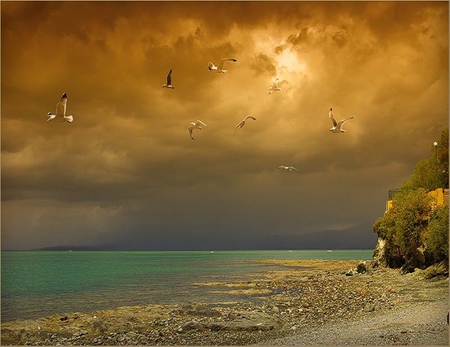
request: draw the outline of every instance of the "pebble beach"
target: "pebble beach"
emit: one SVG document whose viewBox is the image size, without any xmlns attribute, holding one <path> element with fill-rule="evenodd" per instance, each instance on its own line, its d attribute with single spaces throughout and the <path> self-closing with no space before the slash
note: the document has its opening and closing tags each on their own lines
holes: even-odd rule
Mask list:
<svg viewBox="0 0 450 347">
<path fill-rule="evenodd" d="M 260 298 L 257 305 L 254 300 L 230 302 L 203 303 L 200 297 L 197 301 L 183 304 L 122 307 L 116 309 L 87 312 L 71 312 L 30 320 L 19 320 L 2 323 L 1 332 L 1 345 L 217 345 L 449 345 L 447 316 L 448 308 L 448 270 L 438 266 L 404 275 L 399 270 L 382 268 L 372 269 L 369 261 L 366 265 L 366 271 L 358 271 L 359 261 L 337 260 L 267 260 L 262 262 L 283 265 L 283 269 L 259 274 L 245 281 L 193 283 L 197 286 L 205 286 L 213 293 L 218 290 Z"/>
</svg>

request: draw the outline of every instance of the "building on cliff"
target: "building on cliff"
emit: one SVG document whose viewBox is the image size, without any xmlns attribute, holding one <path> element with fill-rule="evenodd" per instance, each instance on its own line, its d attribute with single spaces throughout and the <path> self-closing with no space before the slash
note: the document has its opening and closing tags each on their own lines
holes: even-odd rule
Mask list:
<svg viewBox="0 0 450 347">
<path fill-rule="evenodd" d="M 432 208 L 434 207 L 438 207 L 446 205 L 447 207 L 449 204 L 449 189 L 438 188 L 438 189 L 428 192 L 427 194 L 432 197 Z M 386 203 L 386 213 L 391 207 L 392 209 L 392 204 L 394 196 L 399 192 L 400 192 L 400 189 L 391 189 L 393 190 L 389 190 L 388 194 L 389 198 Z"/>
</svg>

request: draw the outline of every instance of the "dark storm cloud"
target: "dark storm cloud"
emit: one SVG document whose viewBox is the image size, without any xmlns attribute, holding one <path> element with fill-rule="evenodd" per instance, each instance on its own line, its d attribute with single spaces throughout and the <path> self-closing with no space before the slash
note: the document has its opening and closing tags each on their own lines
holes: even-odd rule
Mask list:
<svg viewBox="0 0 450 347">
<path fill-rule="evenodd" d="M 420 158 L 429 155 L 429 146 L 448 123 L 448 5 L 443 3 L 283 2 L 126 2 L 51 2 L 47 3 L 2 3 L 2 241 L 5 248 L 26 248 L 74 244 L 104 244 L 151 245 L 164 235 L 166 247 L 207 247 L 223 241 L 224 247 L 240 234 L 248 247 L 257 238 L 265 245 L 275 237 L 367 225 L 383 212 L 387 190 L 400 185 Z M 46 112 L 53 111 L 63 91 L 68 93 L 67 113 L 75 115 L 73 124 L 46 122 Z M 357 117 L 346 124 L 347 134 L 330 134 L 331 123 L 327 115 L 332 106 L 337 118 Z M 228 74 L 221 75 L 207 71 L 208 61 L 218 63 L 222 57 L 235 57 L 239 62 L 227 64 Z M 195 132 L 195 141 L 191 141 L 186 126 L 199 118 L 209 127 Z M 235 125 L 249 114 L 258 118 L 233 134 Z M 269 95 L 267 89 L 277 75 L 283 90 Z M 291 175 L 276 169 L 280 165 L 295 165 L 300 172 Z M 161 89 L 170 68 L 174 90 Z"/>
</svg>

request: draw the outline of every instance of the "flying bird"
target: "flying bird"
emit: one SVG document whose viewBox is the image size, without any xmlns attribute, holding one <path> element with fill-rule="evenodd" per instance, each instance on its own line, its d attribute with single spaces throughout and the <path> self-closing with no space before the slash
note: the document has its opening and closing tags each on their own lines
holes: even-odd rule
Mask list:
<svg viewBox="0 0 450 347">
<path fill-rule="evenodd" d="M 237 62 L 237 60 L 233 58 L 222 58 L 218 66 L 216 66 L 211 62 L 208 63 L 208 67 L 209 71 L 215 71 L 218 73 L 226 74 L 228 70 L 223 69 L 224 65 L 228 62 Z"/>
<path fill-rule="evenodd" d="M 73 117 L 72 115 L 66 116 L 67 99 L 67 95 L 68 94 L 64 93 L 63 94 L 56 106 L 56 114 L 52 114 L 51 112 L 48 112 L 48 117 L 47 122 L 56 118 L 57 121 L 65 121 L 69 123 L 73 123 Z"/>
<path fill-rule="evenodd" d="M 249 115 L 245 117 L 240 123 L 236 125 L 234 134 L 236 134 L 236 130 L 239 128 L 242 128 L 245 124 L 247 119 L 251 119 L 256 120 L 256 118 L 250 115 Z"/>
<path fill-rule="evenodd" d="M 343 133 L 347 131 L 348 130 L 343 129 L 343 125 L 348 121 L 355 118 L 354 116 L 347 118 L 338 122 L 335 120 L 333 112 L 331 107 L 329 113 L 329 118 L 330 118 L 333 124 L 333 127 L 329 129 L 331 132 L 336 133 Z"/>
<path fill-rule="evenodd" d="M 174 89 L 174 86 L 171 85 L 171 78 L 172 70 L 171 68 L 167 76 L 167 80 L 165 84 L 162 85 L 162 88 L 165 88 Z"/>
<path fill-rule="evenodd" d="M 205 127 L 207 127 L 207 125 L 201 121 L 199 120 L 195 121 L 197 122 L 191 122 L 187 129 L 188 129 L 190 137 L 191 137 L 192 141 L 194 141 L 194 139 L 193 130 L 196 129 L 202 130 L 202 126 Z"/>
<path fill-rule="evenodd" d="M 292 166 L 286 166 L 282 165 L 278 167 L 279 168 L 277 169 L 284 170 L 292 172 L 295 170 L 295 171 L 299 171 L 299 170 Z"/>
<path fill-rule="evenodd" d="M 273 83 L 268 89 L 269 90 L 269 94 L 272 94 L 273 91 L 281 91 L 281 88 L 277 86 L 279 85 L 278 84 L 279 78 L 276 78 L 276 79 Z"/>
</svg>

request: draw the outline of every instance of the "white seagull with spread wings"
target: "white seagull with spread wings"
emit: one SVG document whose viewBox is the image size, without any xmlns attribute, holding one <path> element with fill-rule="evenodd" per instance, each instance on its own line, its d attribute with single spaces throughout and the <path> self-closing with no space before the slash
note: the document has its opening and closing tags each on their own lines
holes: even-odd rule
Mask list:
<svg viewBox="0 0 450 347">
<path fill-rule="evenodd" d="M 279 169 L 289 171 L 291 172 L 295 170 L 295 171 L 299 171 L 299 170 L 292 166 L 286 166 L 282 165 L 277 168 Z"/>
<path fill-rule="evenodd" d="M 224 65 L 228 62 L 237 62 L 237 60 L 233 58 L 222 58 L 218 66 L 216 66 L 211 62 L 208 63 L 208 67 L 209 71 L 214 71 L 218 73 L 226 74 L 228 70 L 223 69 Z"/>
<path fill-rule="evenodd" d="M 207 125 L 201 121 L 199 120 L 195 121 L 197 122 L 191 122 L 187 129 L 188 129 L 190 137 L 194 142 L 194 139 L 193 130 L 196 129 L 202 130 L 202 126 L 205 127 L 207 127 Z"/>
<path fill-rule="evenodd" d="M 171 85 L 171 76 L 172 70 L 171 68 L 167 76 L 167 80 L 165 84 L 162 85 L 162 88 L 165 88 L 174 89 L 174 86 Z"/>
<path fill-rule="evenodd" d="M 272 94 L 273 91 L 281 91 L 281 88 L 277 86 L 279 85 L 278 84 L 279 78 L 276 78 L 276 79 L 273 83 L 268 89 L 269 90 L 269 94 Z"/>
<path fill-rule="evenodd" d="M 343 129 L 343 125 L 348 121 L 355 118 L 354 116 L 347 118 L 338 122 L 335 120 L 333 112 L 331 107 L 329 113 L 329 118 L 330 118 L 333 124 L 333 127 L 329 129 L 331 132 L 336 133 L 343 133 L 347 131 L 348 130 Z"/>
<path fill-rule="evenodd" d="M 64 92 L 59 102 L 57 103 L 56 108 L 56 114 L 53 114 L 50 112 L 47 113 L 48 117 L 47 122 L 56 118 L 57 121 L 65 121 L 69 123 L 73 123 L 73 117 L 72 115 L 66 116 L 67 98 L 67 94 L 65 93 Z"/>
<path fill-rule="evenodd" d="M 251 119 L 255 120 L 257 119 L 253 116 L 249 115 L 245 117 L 241 122 L 236 125 L 234 134 L 236 134 L 236 130 L 239 128 L 242 128 L 245 124 L 247 119 Z"/>
</svg>

